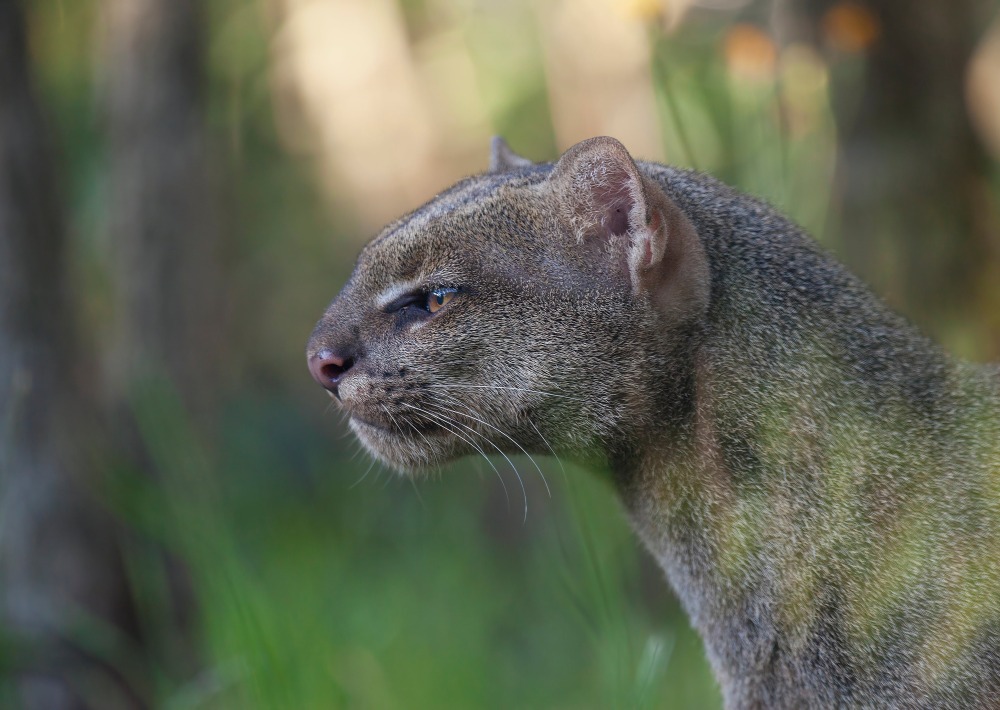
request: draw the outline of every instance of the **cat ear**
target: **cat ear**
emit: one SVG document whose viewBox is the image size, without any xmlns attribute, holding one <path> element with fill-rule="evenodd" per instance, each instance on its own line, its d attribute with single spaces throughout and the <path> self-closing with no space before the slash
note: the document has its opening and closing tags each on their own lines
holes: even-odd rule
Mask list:
<svg viewBox="0 0 1000 710">
<path fill-rule="evenodd" d="M 498 173 L 505 172 L 533 165 L 532 161 L 517 154 L 513 151 L 502 137 L 498 136 L 493 136 L 491 143 L 491 151 L 489 167 L 489 173 Z"/>
<path fill-rule="evenodd" d="M 580 142 L 566 151 L 555 166 L 549 180 L 563 214 L 579 242 L 598 240 L 612 244 L 612 253 L 624 249 L 630 278 L 636 292 L 648 283 L 648 277 L 662 261 L 667 248 L 667 224 L 659 205 L 666 197 L 659 188 L 643 178 L 631 156 L 620 142 L 610 137 L 597 137 Z"/>
</svg>

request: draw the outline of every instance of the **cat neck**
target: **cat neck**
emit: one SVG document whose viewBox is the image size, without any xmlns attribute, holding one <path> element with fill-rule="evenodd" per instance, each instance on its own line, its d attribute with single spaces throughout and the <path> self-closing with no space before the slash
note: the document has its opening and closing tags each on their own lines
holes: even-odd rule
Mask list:
<svg viewBox="0 0 1000 710">
<path fill-rule="evenodd" d="M 672 428 L 670 436 L 649 444 L 641 453 L 620 460 L 614 477 L 634 528 L 666 574 L 694 626 L 704 640 L 709 659 L 731 701 L 788 704 L 791 697 L 812 686 L 817 693 L 825 687 L 846 687 L 850 679 L 836 679 L 828 686 L 814 686 L 819 675 L 803 675 L 801 657 L 812 652 L 808 640 L 818 627 L 828 623 L 825 606 L 836 596 L 819 587 L 822 575 L 804 561 L 812 546 L 795 533 L 799 503 L 789 499 L 792 489 L 776 471 L 733 469 L 753 457 L 753 446 L 723 430 L 721 422 L 732 418 L 731 403 L 721 398 L 733 394 L 727 386 L 720 389 L 707 377 L 695 382 L 695 396 L 689 419 Z M 828 668 L 833 675 L 848 673 L 845 665 Z M 830 629 L 831 647 L 838 647 L 836 629 Z M 803 705 L 819 696 L 802 694 Z M 815 599 L 803 599 L 802 594 L 815 594 Z"/>
</svg>

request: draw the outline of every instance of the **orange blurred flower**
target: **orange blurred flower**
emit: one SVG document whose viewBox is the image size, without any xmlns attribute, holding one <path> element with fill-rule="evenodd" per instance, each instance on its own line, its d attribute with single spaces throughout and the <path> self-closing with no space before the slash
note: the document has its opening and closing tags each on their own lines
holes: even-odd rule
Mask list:
<svg viewBox="0 0 1000 710">
<path fill-rule="evenodd" d="M 843 52 L 854 54 L 862 53 L 876 41 L 881 32 L 880 22 L 874 12 L 862 3 L 851 0 L 846 0 L 830 8 L 822 18 L 822 28 L 823 36 L 830 45 Z"/>
<path fill-rule="evenodd" d="M 751 80 L 765 80 L 774 77 L 778 53 L 775 43 L 767 34 L 756 26 L 744 23 L 738 23 L 727 32 L 724 42 L 724 53 L 729 72 L 741 78 Z"/>
</svg>

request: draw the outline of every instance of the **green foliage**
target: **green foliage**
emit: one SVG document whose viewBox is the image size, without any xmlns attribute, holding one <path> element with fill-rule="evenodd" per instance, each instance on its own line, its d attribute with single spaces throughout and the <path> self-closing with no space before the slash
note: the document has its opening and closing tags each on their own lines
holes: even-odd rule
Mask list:
<svg viewBox="0 0 1000 710">
<path fill-rule="evenodd" d="M 193 432 L 169 386 L 156 382 L 136 394 L 136 412 L 163 479 L 135 491 L 137 475 L 123 470 L 108 483 L 108 499 L 139 531 L 166 544 L 185 563 L 200 604 L 199 621 L 203 668 L 191 679 L 177 659 L 161 658 L 163 677 L 152 693 L 155 704 L 170 708 L 237 707 L 688 707 L 719 703 L 696 636 L 674 603 L 657 600 L 654 613 L 639 587 L 637 548 L 608 487 L 587 471 L 553 465 L 543 467 L 553 492 L 550 500 L 540 480 L 528 480 L 529 517 L 523 524 L 514 481 L 509 506 L 496 479 L 484 478 L 488 470 L 461 463 L 438 480 L 411 484 L 357 456 L 346 457 L 324 431 L 330 418 L 313 420 L 277 401 L 249 396 L 232 401 L 214 454 Z M 149 560 L 138 547 L 130 561 L 148 632 L 165 649 L 172 645 L 162 612 L 163 560 Z M 663 583 L 656 576 L 645 594 L 663 595 Z M 532 465 L 520 460 L 521 475 L 531 475 Z"/>
</svg>

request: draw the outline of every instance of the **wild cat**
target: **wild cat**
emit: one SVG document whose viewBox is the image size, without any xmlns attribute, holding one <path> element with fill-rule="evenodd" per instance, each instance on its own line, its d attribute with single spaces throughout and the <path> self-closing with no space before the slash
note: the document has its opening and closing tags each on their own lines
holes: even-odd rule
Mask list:
<svg viewBox="0 0 1000 710">
<path fill-rule="evenodd" d="M 728 707 L 991 707 L 1000 704 L 1000 369 L 958 362 L 915 330 L 792 223 L 768 206 L 700 174 L 633 159 L 619 142 L 605 136 L 573 145 L 556 163 L 532 164 L 495 140 L 491 171 L 466 179 L 387 227 L 364 248 L 350 279 L 316 326 L 306 351 L 310 370 L 350 417 L 350 427 L 374 456 L 409 475 L 471 453 L 558 453 L 610 471 L 636 531 L 658 561 L 702 637 Z"/>
</svg>

